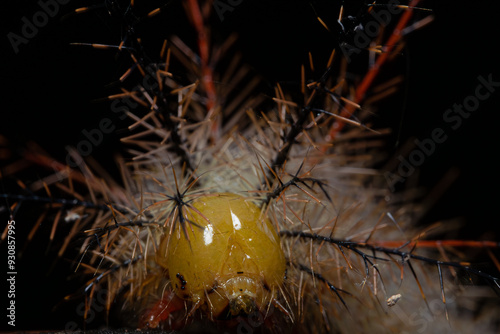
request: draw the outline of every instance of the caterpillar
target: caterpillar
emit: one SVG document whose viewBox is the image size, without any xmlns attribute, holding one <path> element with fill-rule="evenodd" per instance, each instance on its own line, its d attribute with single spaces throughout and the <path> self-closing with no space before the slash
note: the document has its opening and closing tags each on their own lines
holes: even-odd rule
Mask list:
<svg viewBox="0 0 500 334">
<path fill-rule="evenodd" d="M 75 274 L 86 278 L 74 296 L 80 320 L 63 319 L 61 329 L 72 330 L 103 327 L 175 330 L 193 332 L 435 332 L 479 330 L 494 332 L 498 300 L 481 287 L 488 284 L 497 292 L 500 288 L 494 252 L 499 243 L 494 241 L 432 240 L 441 223 L 421 228 L 414 225 L 424 209 L 414 203 L 418 194 L 410 187 L 417 158 L 442 141 L 443 133 L 433 135 L 391 159 L 383 154 L 389 131 L 378 124 L 372 115 L 383 109 L 385 99 L 393 99 L 403 79 L 399 71 L 394 76 L 387 67 L 401 60 L 402 31 L 429 21 L 429 12 L 415 1 L 409 4 L 337 4 L 330 8 L 324 2 L 304 2 L 315 37 L 330 50 L 319 55 L 309 49 L 293 77 L 268 86 L 237 54 L 237 38 L 214 30 L 252 7 L 244 2 L 162 2 L 157 6 L 130 1 L 106 1 L 82 8 L 65 20 L 74 20 L 83 15 L 93 15 L 119 27 L 111 28 L 112 42 L 72 42 L 72 47 L 88 53 L 109 52 L 120 64 L 118 82 L 111 86 L 106 117 L 101 114 L 93 128 L 85 127 L 81 137 L 58 162 L 36 148 L 21 151 L 21 159 L 2 168 L 4 210 L 9 215 L 8 221 L 27 226 L 27 253 L 41 243 L 57 249 L 56 258 L 70 258 Z M 96 150 L 117 131 L 125 149 L 117 159 L 117 168 L 103 167 L 93 159 Z M 468 263 L 462 248 L 482 249 L 490 265 L 485 270 Z M 176 35 L 161 29 L 174 17 L 181 17 Z M 492 303 L 476 321 L 474 300 Z M 458 282 L 466 280 L 480 286 L 459 289 Z M 465 296 L 465 291 L 485 293 L 484 299 Z M 36 234 L 49 224 L 48 240 Z M 348 16 L 350 5 L 363 13 Z M 371 33 L 375 44 L 362 43 Z M 36 179 L 25 167 L 36 167 Z M 2 237 L 8 242 L 9 223 Z M 478 84 L 491 80 L 486 74 Z M 375 18 L 388 21 L 382 27 Z"/>
</svg>

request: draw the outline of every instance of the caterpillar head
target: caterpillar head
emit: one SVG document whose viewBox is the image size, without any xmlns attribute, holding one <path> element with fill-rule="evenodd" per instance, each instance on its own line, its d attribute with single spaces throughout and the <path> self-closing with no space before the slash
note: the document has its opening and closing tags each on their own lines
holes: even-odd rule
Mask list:
<svg viewBox="0 0 500 334">
<path fill-rule="evenodd" d="M 256 311 L 264 311 L 270 304 L 275 302 L 285 277 L 286 262 L 279 238 L 269 219 L 263 217 L 260 208 L 248 200 L 240 196 L 228 193 L 219 193 L 199 197 L 191 203 L 187 203 L 180 209 L 178 222 L 171 232 L 163 239 L 157 260 L 160 265 L 167 269 L 175 295 L 192 304 L 191 313 L 200 307 L 211 319 L 224 319 L 251 314 Z"/>
</svg>

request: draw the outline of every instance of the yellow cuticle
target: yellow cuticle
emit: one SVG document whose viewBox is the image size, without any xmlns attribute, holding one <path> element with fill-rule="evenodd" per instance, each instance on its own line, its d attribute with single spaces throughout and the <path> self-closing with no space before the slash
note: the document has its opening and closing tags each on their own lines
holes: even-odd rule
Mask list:
<svg viewBox="0 0 500 334">
<path fill-rule="evenodd" d="M 206 302 L 210 316 L 217 316 L 230 304 L 245 313 L 265 307 L 273 298 L 272 291 L 276 291 L 283 282 L 286 264 L 279 237 L 269 219 L 261 219 L 261 209 L 250 201 L 238 195 L 227 193 L 221 193 L 200 197 L 192 203 L 193 209 L 185 209 L 185 218 L 192 222 L 183 227 L 178 223 L 173 233 L 162 241 L 159 254 L 168 254 L 167 258 L 161 257 L 157 258 L 157 262 L 168 270 L 175 292 L 179 297 L 193 301 L 200 298 L 199 306 Z"/>
</svg>

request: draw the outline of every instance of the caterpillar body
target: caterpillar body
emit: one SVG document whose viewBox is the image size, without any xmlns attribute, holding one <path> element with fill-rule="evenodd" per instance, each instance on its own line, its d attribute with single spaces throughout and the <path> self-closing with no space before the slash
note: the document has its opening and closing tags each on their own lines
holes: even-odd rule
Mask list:
<svg viewBox="0 0 500 334">
<path fill-rule="evenodd" d="M 381 10 L 391 17 L 373 37 L 379 44 L 359 45 L 359 31 L 370 33 L 370 23 L 343 15 L 344 6 L 338 5 L 339 18 L 313 11 L 318 29 L 338 38 L 320 66 L 311 52 L 290 88 L 281 82 L 265 94 L 257 93 L 263 82 L 233 52 L 236 37 L 228 37 L 218 44 L 209 22 L 228 13 L 229 4 L 218 1 L 182 1 L 188 26 L 196 41 L 191 46 L 174 34 L 158 44 L 158 55 L 152 55 L 139 34 L 143 23 L 180 8 L 167 2 L 156 9 L 131 1 L 106 1 L 98 5 L 77 10 L 79 14 L 103 11 L 120 22 L 124 32 L 114 44 L 74 43 L 73 47 L 107 49 L 128 60 L 127 68 L 119 77 L 120 90 L 109 96 L 110 106 L 127 106 L 116 110 L 120 119 L 128 122 L 127 133 L 120 138 L 126 150 L 117 160 L 119 178 L 112 176 L 90 158 L 88 144 L 115 126 L 104 118 L 99 122 L 101 133 L 89 132 L 88 140 L 69 150 L 62 164 L 35 150 L 24 150 L 21 161 L 50 170 L 30 185 L 20 184 L 22 193 L 4 192 L 7 210 L 13 221 L 25 202 L 46 205 L 28 236 L 32 239 L 40 223 L 51 222 L 51 244 L 61 232 L 60 258 L 75 248 L 74 271 L 87 278 L 80 292 L 85 301 L 81 321 L 91 327 L 101 327 L 90 320 L 97 302 L 111 328 L 157 329 L 187 332 L 268 332 L 272 333 L 333 332 L 393 333 L 470 331 L 484 325 L 484 332 L 495 330 L 498 305 L 483 313 L 488 320 L 478 324 L 472 312 L 462 305 L 462 293 L 455 283 L 464 277 L 489 283 L 496 292 L 500 291 L 500 278 L 466 263 L 456 248 L 467 246 L 487 248 L 494 268 L 496 259 L 492 250 L 498 247 L 498 242 L 444 240 L 437 242 L 429 239 L 434 227 L 417 229 L 414 221 L 421 209 L 405 198 L 412 190 L 397 192 L 387 186 L 387 174 L 376 168 L 389 160 L 382 154 L 388 129 L 377 128 L 372 116 L 379 102 L 396 91 L 403 78 L 399 75 L 374 83 L 380 69 L 397 56 L 404 37 L 401 30 L 419 25 L 411 19 L 413 11 L 428 11 L 415 1 L 407 5 L 361 6 L 364 15 Z M 368 60 L 367 73 L 350 72 L 350 61 Z M 233 11 L 241 2 L 231 2 Z"/>
</svg>

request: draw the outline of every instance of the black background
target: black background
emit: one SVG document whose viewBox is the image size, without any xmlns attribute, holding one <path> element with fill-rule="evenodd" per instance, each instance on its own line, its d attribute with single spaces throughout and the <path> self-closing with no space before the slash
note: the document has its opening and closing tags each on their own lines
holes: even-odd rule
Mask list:
<svg viewBox="0 0 500 334">
<path fill-rule="evenodd" d="M 115 91 L 104 88 L 124 72 L 129 60 L 113 51 L 70 46 L 71 42 L 102 43 L 116 45 L 120 40 L 119 19 L 112 19 L 102 10 L 61 19 L 76 8 L 86 6 L 90 2 L 74 0 L 60 6 L 55 16 L 49 20 L 27 44 L 19 45 L 19 52 L 15 53 L 7 37 L 9 31 L 21 35 L 24 17 L 31 19 L 41 8 L 36 1 L 2 1 L 1 12 L 1 93 L 2 101 L 0 132 L 15 147 L 32 139 L 57 159 L 64 160 L 66 145 L 74 145 L 83 139 L 82 130 L 96 128 L 101 117 L 111 117 L 109 104 L 92 102 Z M 388 118 L 397 130 L 393 149 L 410 137 L 427 138 L 435 127 L 446 127 L 442 119 L 443 113 L 455 103 L 461 103 L 465 97 L 474 93 L 480 76 L 493 75 L 493 80 L 500 81 L 497 63 L 498 53 L 498 13 L 492 6 L 473 2 L 441 1 L 437 2 L 423 1 L 420 6 L 434 9 L 435 22 L 408 37 L 408 45 L 403 51 L 402 57 L 408 81 L 405 100 L 391 107 L 399 111 Z M 420 171 L 420 184 L 429 189 L 446 175 L 451 168 L 457 168 L 461 175 L 424 218 L 423 223 L 458 218 L 467 223 L 455 236 L 470 239 L 500 239 L 495 209 L 499 199 L 498 165 L 496 161 L 498 138 L 499 89 L 455 131 L 448 129 L 448 141 L 436 147 L 436 152 L 426 160 Z M 298 82 L 300 64 L 306 60 L 307 50 L 319 55 L 328 55 L 336 41 L 316 22 L 315 15 L 307 1 L 256 1 L 244 0 L 234 10 L 225 14 L 223 22 L 214 19 L 214 29 L 221 31 L 221 38 L 230 31 L 238 31 L 245 60 L 267 79 L 270 86 L 278 81 L 283 83 Z M 70 320 L 79 321 L 75 309 L 79 303 L 63 304 L 53 313 L 53 308 L 63 296 L 76 289 L 60 275 L 45 275 L 53 259 L 42 255 L 46 248 L 41 242 L 30 246 L 19 263 L 16 289 L 17 329 L 61 329 Z M 173 1 L 167 11 L 137 27 L 144 32 L 144 43 L 154 49 L 172 34 L 177 34 L 189 41 L 193 41 L 193 33 L 186 21 L 178 1 Z M 95 148 L 91 155 L 113 170 L 110 152 L 117 151 L 121 132 L 128 124 L 113 118 L 118 131 L 105 136 L 102 144 Z M 326 1 L 315 1 L 315 5 L 322 18 L 334 20 L 338 12 L 336 5 L 326 5 Z M 22 247 L 24 238 L 32 222 L 16 218 L 18 226 L 18 247 Z M 345 1 L 354 15 L 362 5 L 357 1 Z M 69 263 L 60 259 L 53 272 L 63 271 Z M 155 8 L 156 1 L 151 1 L 146 7 Z M 6 320 L 2 315 L 1 328 L 5 328 Z M 416 12 L 422 18 L 428 12 Z"/>
</svg>

